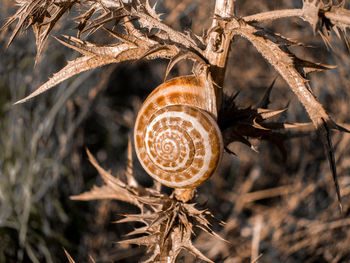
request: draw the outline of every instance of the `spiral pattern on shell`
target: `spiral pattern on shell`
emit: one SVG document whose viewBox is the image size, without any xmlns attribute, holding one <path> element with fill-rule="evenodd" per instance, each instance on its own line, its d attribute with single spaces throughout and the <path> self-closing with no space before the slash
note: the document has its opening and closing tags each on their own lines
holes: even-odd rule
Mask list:
<svg viewBox="0 0 350 263">
<path fill-rule="evenodd" d="M 201 107 L 208 104 L 207 99 L 203 94 L 201 83 L 193 76 L 188 76 L 174 79 L 164 83 L 154 90 L 144 103 L 140 111 L 136 120 L 134 134 L 135 146 L 137 155 L 144 169 L 156 180 L 167 186 L 177 188 L 188 188 L 196 186 L 208 179 L 215 171 L 220 161 L 223 149 L 221 133 L 213 116 Z"/>
</svg>

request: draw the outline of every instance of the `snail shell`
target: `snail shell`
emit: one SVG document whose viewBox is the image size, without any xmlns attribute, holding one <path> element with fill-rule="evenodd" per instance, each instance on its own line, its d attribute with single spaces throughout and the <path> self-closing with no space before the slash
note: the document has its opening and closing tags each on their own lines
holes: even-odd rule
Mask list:
<svg viewBox="0 0 350 263">
<path fill-rule="evenodd" d="M 172 79 L 158 86 L 146 99 L 139 112 L 136 120 L 134 132 L 135 149 L 139 160 L 144 169 L 156 180 L 165 185 L 175 188 L 193 188 L 206 180 L 214 173 L 220 162 L 223 150 L 223 142 L 220 130 L 215 119 L 217 115 L 216 109 L 215 92 L 202 78 L 191 75 Z"/>
</svg>

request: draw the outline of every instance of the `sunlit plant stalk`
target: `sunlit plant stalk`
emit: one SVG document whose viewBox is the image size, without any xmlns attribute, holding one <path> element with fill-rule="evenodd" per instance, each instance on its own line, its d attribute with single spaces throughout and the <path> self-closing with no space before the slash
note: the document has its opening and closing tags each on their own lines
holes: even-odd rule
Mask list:
<svg viewBox="0 0 350 263">
<path fill-rule="evenodd" d="M 214 14 L 211 27 L 209 30 L 209 34 L 205 54 L 208 60 L 210 65 L 210 69 L 214 82 L 216 82 L 217 86 L 215 86 L 218 103 L 216 104 L 221 105 L 222 93 L 222 89 L 224 84 L 224 80 L 226 68 L 226 64 L 229 51 L 229 48 L 231 41 L 230 33 L 226 31 L 222 31 L 228 21 L 232 19 L 234 12 L 234 0 L 216 0 Z"/>
</svg>

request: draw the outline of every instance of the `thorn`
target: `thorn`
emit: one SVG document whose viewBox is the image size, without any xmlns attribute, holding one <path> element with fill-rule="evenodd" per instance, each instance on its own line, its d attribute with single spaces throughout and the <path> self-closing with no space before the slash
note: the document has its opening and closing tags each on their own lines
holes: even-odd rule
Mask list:
<svg viewBox="0 0 350 263">
<path fill-rule="evenodd" d="M 127 160 L 127 165 L 125 173 L 127 180 L 128 185 L 135 188 L 139 187 L 137 182 L 133 176 L 133 165 L 132 150 L 133 152 L 132 144 L 132 140 L 130 134 L 128 137 Z"/>
<path fill-rule="evenodd" d="M 254 146 L 252 144 L 250 148 L 254 151 L 254 152 L 259 153 L 259 150 Z"/>
<path fill-rule="evenodd" d="M 336 166 L 335 163 L 334 152 L 331 139 L 330 134 L 329 128 L 326 121 L 322 118 L 323 123 L 324 124 L 319 127 L 318 131 L 320 135 L 329 163 L 331 169 L 333 180 L 335 187 L 338 201 L 338 205 L 340 210 L 340 213 L 342 213 L 342 203 L 339 184 L 338 182 Z"/>
<path fill-rule="evenodd" d="M 257 108 L 267 108 L 270 103 L 270 97 L 271 91 L 273 87 L 274 86 L 277 79 L 277 77 L 275 77 L 275 78 L 265 92 L 265 93 Z"/>
</svg>

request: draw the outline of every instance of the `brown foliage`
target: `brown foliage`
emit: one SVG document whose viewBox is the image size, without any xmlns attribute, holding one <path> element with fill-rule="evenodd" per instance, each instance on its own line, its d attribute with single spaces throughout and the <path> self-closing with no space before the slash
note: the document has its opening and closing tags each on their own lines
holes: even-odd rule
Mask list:
<svg viewBox="0 0 350 263">
<path fill-rule="evenodd" d="M 26 102 L 62 82 L 82 72 L 109 64 L 145 59 L 149 60 L 161 58 L 170 60 L 165 75 L 165 79 L 174 66 L 182 60 L 188 59 L 194 62 L 192 70 L 195 75 L 204 74 L 208 82 L 222 93 L 221 80 L 226 70 L 218 71 L 212 63 L 214 53 L 226 53 L 230 42 L 237 36 L 247 39 L 262 56 L 282 77 L 304 107 L 313 125 L 323 144 L 331 169 L 341 210 L 341 198 L 331 137 L 331 129 L 349 133 L 349 130 L 337 124 L 328 114 L 314 94 L 307 78 L 310 72 L 327 70 L 335 67 L 302 59 L 292 53 L 292 47 L 307 45 L 261 28 L 259 23 L 289 17 L 298 17 L 310 24 L 314 32 L 320 34 L 326 45 L 331 46 L 330 37 L 331 29 L 341 38 L 339 30 L 343 33 L 347 46 L 346 30 L 350 25 L 350 13 L 345 7 L 345 1 L 330 1 L 304 0 L 302 8 L 264 12 L 240 18 L 234 16 L 224 17 L 215 16 L 213 25 L 201 37 L 190 31 L 182 32 L 174 29 L 163 22 L 156 10 L 148 1 L 134 1 L 130 4 L 125 4 L 121 1 L 34 0 L 32 1 L 18 1 L 18 11 L 5 23 L 4 28 L 17 23 L 8 42 L 9 46 L 20 31 L 33 28 L 36 41 L 38 59 L 51 32 L 60 19 L 71 9 L 77 8 L 80 15 L 73 20 L 77 23 L 77 37 L 64 35 L 54 38 L 64 45 L 79 52 L 81 56 L 70 62 L 36 90 L 15 104 Z M 114 199 L 130 203 L 138 207 L 142 213 L 135 215 L 129 214 L 117 223 L 136 221 L 145 224 L 129 234 L 143 236 L 125 240 L 120 243 L 143 245 L 147 246 L 150 256 L 145 262 L 169 260 L 174 263 L 182 249 L 186 249 L 199 258 L 211 262 L 192 243 L 193 229 L 197 227 L 217 237 L 213 231 L 207 218 L 213 216 L 206 210 L 200 210 L 193 204 L 182 203 L 160 192 L 157 188 L 145 188 L 140 186 L 132 175 L 132 168 L 126 175 L 126 183 L 115 177 L 98 165 L 90 153 L 88 157 L 103 179 L 104 185 L 99 187 L 95 186 L 91 191 L 71 198 L 77 200 L 106 199 Z M 268 110 L 270 87 L 257 107 L 239 108 L 233 98 L 224 98 L 219 113 L 218 122 L 223 134 L 227 151 L 232 153 L 228 147 L 232 142 L 239 141 L 255 149 L 250 139 L 268 140 L 276 144 L 285 156 L 284 141 L 292 136 L 287 131 L 292 130 L 303 135 L 303 128 L 310 127 L 310 123 L 266 122 L 271 118 L 283 113 L 286 110 Z M 223 231 L 236 231 L 239 226 L 233 217 L 242 209 L 243 203 L 269 196 L 284 195 L 292 192 L 305 191 L 297 194 L 308 196 L 307 190 L 301 190 L 299 185 L 288 186 L 248 195 L 251 186 L 245 185 L 239 197 L 233 194 L 228 198 L 236 203 L 235 212 L 230 217 L 231 226 L 226 226 Z M 315 243 L 311 237 L 307 237 L 302 224 L 291 217 L 297 231 L 292 235 L 280 238 L 276 232 L 273 239 L 279 239 L 288 244 L 302 238 L 302 242 L 296 244 L 285 254 L 292 253 L 304 245 L 315 246 L 327 239 L 323 236 Z M 277 229 L 282 228 L 285 211 L 269 217 L 269 209 L 262 210 L 263 219 L 256 219 L 257 233 L 261 232 L 262 221 L 280 219 L 269 223 Z M 327 227 L 334 229 L 348 224 L 348 220 L 340 220 L 329 223 L 318 223 L 310 226 L 314 235 L 320 234 Z M 98 32 L 106 32 L 113 40 L 109 43 L 93 43 L 82 39 Z M 258 254 L 254 252 L 251 259 L 257 258 Z M 131 146 L 129 146 L 129 160 L 131 160 Z M 219 253 L 229 253 L 223 249 Z M 296 208 L 292 203 L 290 209 Z M 212 256 L 218 256 L 213 251 Z M 245 254 L 242 258 L 248 258 Z"/>
</svg>

